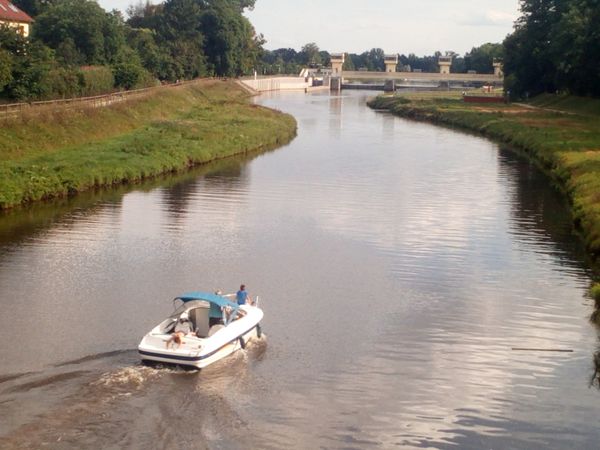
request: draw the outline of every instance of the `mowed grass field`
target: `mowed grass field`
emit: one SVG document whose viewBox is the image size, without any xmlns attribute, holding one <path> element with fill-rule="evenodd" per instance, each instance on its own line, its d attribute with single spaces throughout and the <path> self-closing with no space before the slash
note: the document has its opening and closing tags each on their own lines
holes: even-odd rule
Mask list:
<svg viewBox="0 0 600 450">
<path fill-rule="evenodd" d="M 79 110 L 58 110 L 26 115 L 17 119 L 0 118 L 0 210 L 38 200 L 68 195 L 98 187 L 135 182 L 165 173 L 184 170 L 188 167 L 239 154 L 273 148 L 288 142 L 296 135 L 296 121 L 291 116 L 252 104 L 247 93 L 233 81 L 208 80 L 173 88 L 157 89 L 143 97 L 101 108 L 83 108 Z"/>
</svg>

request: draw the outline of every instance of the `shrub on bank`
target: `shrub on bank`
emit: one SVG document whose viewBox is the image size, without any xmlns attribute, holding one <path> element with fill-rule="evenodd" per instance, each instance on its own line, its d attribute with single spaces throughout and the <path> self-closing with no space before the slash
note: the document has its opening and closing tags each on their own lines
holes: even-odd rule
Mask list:
<svg viewBox="0 0 600 450">
<path fill-rule="evenodd" d="M 0 209 L 46 198 L 69 195 L 96 187 L 137 181 L 169 172 L 183 170 L 194 165 L 252 151 L 269 149 L 288 142 L 295 136 L 296 124 L 291 116 L 250 104 L 244 91 L 233 82 L 205 81 L 196 84 L 152 91 L 142 98 L 95 109 L 55 111 L 46 116 L 33 116 L 3 123 L 3 131 L 0 135 Z"/>
<path fill-rule="evenodd" d="M 115 82 L 113 72 L 109 66 L 85 66 L 80 68 L 81 84 L 81 95 L 85 97 L 100 95 L 110 92 L 114 89 Z"/>
<path fill-rule="evenodd" d="M 592 298 L 596 301 L 596 304 L 600 306 L 600 283 L 596 283 L 591 287 L 590 292 L 590 294 Z"/>
</svg>

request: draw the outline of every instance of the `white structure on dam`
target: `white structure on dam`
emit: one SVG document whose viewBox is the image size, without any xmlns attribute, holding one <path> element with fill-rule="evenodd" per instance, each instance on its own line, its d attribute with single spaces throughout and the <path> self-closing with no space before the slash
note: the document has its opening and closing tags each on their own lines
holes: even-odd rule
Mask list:
<svg viewBox="0 0 600 450">
<path fill-rule="evenodd" d="M 262 78 L 244 79 L 240 80 L 244 85 L 258 92 L 276 91 L 285 90 L 306 90 L 313 86 L 313 77 L 295 76 L 297 77 L 289 76 L 271 76 Z"/>
</svg>

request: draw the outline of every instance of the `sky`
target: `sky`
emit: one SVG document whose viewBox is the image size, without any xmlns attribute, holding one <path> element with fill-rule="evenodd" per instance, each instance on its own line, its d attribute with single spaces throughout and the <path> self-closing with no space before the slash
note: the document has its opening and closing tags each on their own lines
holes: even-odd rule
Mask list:
<svg viewBox="0 0 600 450">
<path fill-rule="evenodd" d="M 372 48 L 382 48 L 387 53 L 427 55 L 439 51 L 454 51 L 462 55 L 473 47 L 489 42 L 501 42 L 512 30 L 513 22 L 519 15 L 519 0 L 300 0 L 257 0 L 254 10 L 246 13 L 258 33 L 262 33 L 267 41 L 264 48 L 271 49 L 289 47 L 298 50 L 306 43 L 315 42 L 323 51 L 359 53 Z M 99 0 L 99 4 L 107 10 L 114 8 L 125 11 L 129 5 L 140 0 Z"/>
</svg>

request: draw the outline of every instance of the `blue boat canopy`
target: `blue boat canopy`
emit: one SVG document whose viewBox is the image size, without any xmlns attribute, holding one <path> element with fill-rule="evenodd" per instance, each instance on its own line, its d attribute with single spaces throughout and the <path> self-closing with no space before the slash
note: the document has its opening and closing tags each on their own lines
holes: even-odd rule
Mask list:
<svg viewBox="0 0 600 450">
<path fill-rule="evenodd" d="M 220 295 L 207 292 L 195 291 L 193 292 L 189 292 L 175 298 L 175 300 L 180 300 L 185 303 L 190 301 L 199 300 L 203 300 L 220 307 L 224 307 L 228 306 L 235 310 L 239 309 L 239 305 Z"/>
</svg>

